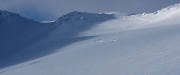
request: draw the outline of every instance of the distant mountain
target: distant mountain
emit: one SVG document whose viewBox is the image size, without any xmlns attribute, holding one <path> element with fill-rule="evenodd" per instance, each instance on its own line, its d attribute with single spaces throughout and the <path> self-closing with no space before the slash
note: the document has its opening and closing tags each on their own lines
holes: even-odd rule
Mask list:
<svg viewBox="0 0 180 75">
<path fill-rule="evenodd" d="M 16 16 L 20 16 L 19 15 L 11 12 L 5 11 L 1 11 L 0 9 L 0 24 L 4 22 L 7 18 Z"/>
<path fill-rule="evenodd" d="M 48 29 L 49 31 L 52 27 L 47 24 L 43 24 L 30 20 L 19 15 L 18 14 L 6 11 L 0 11 L 0 42 L 0 59 L 4 58 L 20 51 L 21 51 L 27 47 L 41 39 L 48 34 Z"/>
<path fill-rule="evenodd" d="M 102 14 L 91 13 L 81 12 L 75 11 L 70 13 L 69 13 L 63 16 L 56 20 L 57 25 L 58 24 L 61 24 L 66 22 L 67 23 L 79 22 L 79 21 L 83 22 L 81 21 L 88 22 L 92 22 L 90 23 L 99 22 L 110 19 L 110 18 L 114 18 L 115 16 L 115 14 L 110 14 L 100 13 Z"/>
</svg>

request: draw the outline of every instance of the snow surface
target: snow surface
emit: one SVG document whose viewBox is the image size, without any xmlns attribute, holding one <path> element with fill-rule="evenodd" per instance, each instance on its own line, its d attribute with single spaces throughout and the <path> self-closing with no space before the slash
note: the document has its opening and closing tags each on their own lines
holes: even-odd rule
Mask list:
<svg viewBox="0 0 180 75">
<path fill-rule="evenodd" d="M 180 49 L 179 44 L 180 36 L 179 31 L 180 33 L 180 4 L 173 5 L 153 13 L 134 14 L 130 14 L 109 12 L 96 14 L 92 13 L 79 12 L 75 11 L 61 17 L 54 22 L 48 23 L 40 23 L 29 20 L 19 15 L 6 18 L 4 15 L 0 14 L 0 37 L 0 58 L 0 75 L 180 75 Z M 13 12 L 8 14 L 14 14 Z"/>
</svg>

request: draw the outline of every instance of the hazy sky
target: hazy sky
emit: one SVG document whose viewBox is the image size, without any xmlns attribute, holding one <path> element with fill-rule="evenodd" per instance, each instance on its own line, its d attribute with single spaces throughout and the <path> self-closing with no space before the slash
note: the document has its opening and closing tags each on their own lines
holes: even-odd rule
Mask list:
<svg viewBox="0 0 180 75">
<path fill-rule="evenodd" d="M 46 20 L 54 20 L 58 18 L 63 15 L 73 11 L 92 12 L 98 13 L 99 12 L 104 12 L 115 11 L 119 12 L 122 11 L 131 13 L 136 13 L 151 12 L 155 12 L 155 11 L 173 4 L 180 3 L 180 0 L 0 0 L 0 10 L 6 10 L 18 13 L 28 18 L 33 19 L 37 21 Z"/>
</svg>

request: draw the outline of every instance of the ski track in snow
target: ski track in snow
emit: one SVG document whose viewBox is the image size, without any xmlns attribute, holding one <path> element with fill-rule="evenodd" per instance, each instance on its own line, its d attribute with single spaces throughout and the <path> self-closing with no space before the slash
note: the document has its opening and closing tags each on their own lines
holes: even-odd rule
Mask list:
<svg viewBox="0 0 180 75">
<path fill-rule="evenodd" d="M 7 70 L 1 71 L 0 70 L 0 74 L 6 72 L 14 70 L 25 67 L 33 65 L 44 61 L 45 60 L 40 60 L 38 61 L 34 61 L 31 63 L 26 65 L 13 68 Z"/>
</svg>

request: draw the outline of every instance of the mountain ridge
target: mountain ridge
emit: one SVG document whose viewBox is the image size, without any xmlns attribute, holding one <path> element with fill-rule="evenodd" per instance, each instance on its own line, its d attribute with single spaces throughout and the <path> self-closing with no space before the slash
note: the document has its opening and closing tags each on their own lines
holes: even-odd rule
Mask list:
<svg viewBox="0 0 180 75">
<path fill-rule="evenodd" d="M 83 12 L 73 11 L 67 14 L 62 16 L 55 20 L 56 24 L 57 22 L 60 23 L 62 22 L 60 21 L 64 22 L 70 19 L 75 18 L 76 18 L 76 20 L 74 19 L 73 21 L 78 21 L 84 19 L 88 19 L 82 16 L 85 16 L 92 14 L 91 15 L 93 14 L 97 16 L 98 15 L 111 15 L 120 17 L 121 16 L 125 16 L 138 15 L 138 13 L 132 13 L 118 12 L 111 12 L 97 13 L 91 13 Z M 169 12 L 167 11 L 172 12 L 174 10 L 178 10 L 180 7 L 180 3 L 176 4 L 175 4 L 161 9 L 156 11 L 156 12 L 153 13 L 156 14 L 161 13 L 159 14 L 167 12 Z M 5 20 L 7 17 L 16 16 L 22 16 L 16 13 L 11 12 L 6 10 L 0 10 L 0 23 L 3 17 Z M 149 14 L 153 14 L 151 13 L 142 13 L 142 15 Z"/>
</svg>

